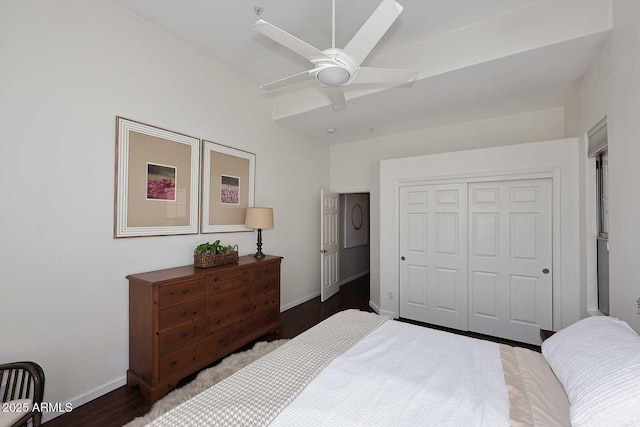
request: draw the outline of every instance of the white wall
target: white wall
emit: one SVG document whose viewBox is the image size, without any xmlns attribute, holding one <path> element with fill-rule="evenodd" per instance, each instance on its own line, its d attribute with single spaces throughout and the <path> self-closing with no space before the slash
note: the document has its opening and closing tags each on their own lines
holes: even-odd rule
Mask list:
<svg viewBox="0 0 640 427">
<path fill-rule="evenodd" d="M 588 131 L 606 116 L 610 115 L 611 85 L 610 81 L 611 69 L 611 38 L 605 43 L 582 79 L 576 86 L 565 108 L 566 128 L 566 136 L 579 137 L 579 154 L 580 198 L 580 299 L 581 317 L 585 317 L 590 313 L 597 313 L 597 295 L 596 282 L 597 278 L 596 249 L 596 237 L 597 233 L 595 165 L 595 160 L 587 157 L 588 141 L 586 135 Z"/>
<path fill-rule="evenodd" d="M 0 297 L 0 362 L 25 359 L 38 361 L 47 373 L 45 401 L 81 403 L 121 384 L 128 365 L 128 274 L 192 263 L 192 249 L 200 242 L 218 240 L 239 245 L 242 254 L 255 252 L 256 233 L 245 233 L 113 239 L 115 115 L 122 116 L 256 153 L 256 204 L 274 207 L 276 228 L 264 232 L 264 252 L 284 256 L 282 280 L 282 305 L 292 304 L 317 291 L 319 280 L 318 190 L 328 185 L 328 149 L 271 120 L 271 104 L 254 85 L 166 33 L 136 17 L 108 0 L 59 0 L 53 3 L 34 0 L 5 0 L 0 3 L 0 103 L 0 181 L 4 183 L 3 207 L 0 211 L 0 267 L 2 286 Z"/>
<path fill-rule="evenodd" d="M 398 182 L 421 179 L 441 179 L 459 174 L 484 176 L 489 174 L 498 175 L 502 172 L 521 170 L 528 172 L 554 171 L 554 203 L 559 202 L 554 212 L 554 264 L 553 268 L 554 290 L 554 330 L 568 325 L 580 319 L 579 298 L 579 281 L 578 172 L 578 139 L 569 139 L 507 146 L 390 160 L 380 161 L 380 213 L 379 224 L 372 223 L 372 228 L 378 226 L 380 230 L 380 284 L 374 284 L 380 287 L 380 308 L 382 313 L 398 315 L 399 276 L 398 271 L 397 235 L 398 213 Z M 388 298 L 389 290 L 395 295 L 393 299 Z"/>
<path fill-rule="evenodd" d="M 342 144 L 332 145 L 330 149 L 330 171 L 332 191 L 346 192 L 357 191 L 371 191 L 371 168 L 381 160 L 481 148 L 564 138 L 564 110 L 562 107 L 527 113 L 422 130 L 422 131 L 393 135 Z"/>
<path fill-rule="evenodd" d="M 609 123 L 610 235 L 610 315 L 626 320 L 635 330 L 640 332 L 640 317 L 637 313 L 636 299 L 640 296 L 640 278 L 638 266 L 640 255 L 640 186 L 640 133 L 639 129 L 640 107 L 640 3 L 636 0 L 615 0 L 614 5 L 614 28 L 611 41 L 611 112 Z"/>
<path fill-rule="evenodd" d="M 595 196 L 594 161 L 586 158 L 586 141 L 583 135 L 604 116 L 608 115 L 609 166 L 610 286 L 610 315 L 627 321 L 635 330 L 640 332 L 640 316 L 638 316 L 636 299 L 640 296 L 640 284 L 637 266 L 640 255 L 640 229 L 637 225 L 640 217 L 640 199 L 638 195 L 640 146 L 639 142 L 638 119 L 640 115 L 640 36 L 640 2 L 633 0 L 614 0 L 613 5 L 613 30 L 611 36 L 576 89 L 573 99 L 569 99 L 568 108 L 573 110 L 567 117 L 575 117 L 567 126 L 568 131 L 582 138 L 580 155 L 581 167 L 581 182 L 585 183 L 581 196 L 581 257 L 583 289 L 583 317 L 588 309 L 593 309 L 597 303 L 594 289 L 596 269 L 595 260 Z"/>
<path fill-rule="evenodd" d="M 380 254 L 378 249 L 380 236 L 379 219 L 379 170 L 380 160 L 481 148 L 564 138 L 564 108 L 554 108 L 539 111 L 447 126 L 335 145 L 330 147 L 330 174 L 332 191 L 345 192 L 370 191 L 370 248 L 370 303 L 377 312 L 380 305 L 379 268 Z"/>
</svg>

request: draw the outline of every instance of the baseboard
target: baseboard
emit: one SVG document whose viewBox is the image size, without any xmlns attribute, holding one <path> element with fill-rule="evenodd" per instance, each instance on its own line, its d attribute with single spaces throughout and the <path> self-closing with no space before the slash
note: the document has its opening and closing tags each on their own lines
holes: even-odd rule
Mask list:
<svg viewBox="0 0 640 427">
<path fill-rule="evenodd" d="M 122 377 L 94 389 L 84 394 L 80 395 L 68 400 L 68 403 L 71 403 L 73 409 L 75 409 L 86 403 L 106 394 L 122 386 L 126 385 L 126 376 L 122 376 Z M 64 414 L 64 412 L 47 412 L 43 414 L 42 421 L 45 422 Z M 67 402 L 62 402 L 60 406 L 64 407 Z"/>
<path fill-rule="evenodd" d="M 297 300 L 282 306 L 281 305 L 280 311 L 282 312 L 301 304 L 310 300 L 320 295 L 320 290 L 309 295 Z"/>
<path fill-rule="evenodd" d="M 379 312 L 380 315 L 386 316 L 391 318 L 395 318 L 397 317 L 395 313 L 395 312 L 387 310 L 382 310 L 382 308 Z"/>
<path fill-rule="evenodd" d="M 341 286 L 352 281 L 368 274 L 369 274 L 369 270 L 367 270 L 360 273 L 354 275 L 348 278 L 344 279 L 339 282 L 339 286 Z"/>
<path fill-rule="evenodd" d="M 320 295 L 320 290 L 309 295 L 292 302 L 285 305 L 281 306 L 280 311 L 282 312 L 301 304 L 306 302 Z M 365 271 L 357 274 L 350 277 L 339 282 L 339 286 L 341 286 L 356 279 L 369 274 L 369 270 Z"/>
<path fill-rule="evenodd" d="M 369 300 L 369 306 L 378 314 L 380 314 L 380 310 L 379 308 L 373 301 Z"/>
</svg>

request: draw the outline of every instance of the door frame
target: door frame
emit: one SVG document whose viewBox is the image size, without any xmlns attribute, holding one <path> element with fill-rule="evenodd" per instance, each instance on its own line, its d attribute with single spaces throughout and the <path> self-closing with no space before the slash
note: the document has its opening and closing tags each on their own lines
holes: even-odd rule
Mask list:
<svg viewBox="0 0 640 427">
<path fill-rule="evenodd" d="M 552 318 L 553 329 L 558 330 L 562 328 L 562 304 L 563 298 L 569 299 L 570 295 L 562 295 L 563 288 L 567 291 L 566 287 L 558 286 L 561 281 L 562 274 L 561 251 L 561 213 L 559 208 L 561 204 L 561 169 L 558 165 L 553 167 L 479 172 L 445 175 L 436 175 L 402 179 L 395 180 L 394 208 L 395 212 L 394 225 L 394 281 L 392 288 L 398 297 L 394 299 L 394 316 L 399 318 L 400 306 L 399 294 L 400 290 L 400 187 L 421 185 L 485 182 L 490 181 L 505 181 L 550 178 L 552 182 L 552 281 L 553 285 Z"/>
</svg>

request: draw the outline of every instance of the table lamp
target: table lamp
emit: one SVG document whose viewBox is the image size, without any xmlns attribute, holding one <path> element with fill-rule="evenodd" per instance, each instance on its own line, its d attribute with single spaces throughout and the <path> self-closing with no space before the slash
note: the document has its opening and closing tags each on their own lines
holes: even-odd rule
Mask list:
<svg viewBox="0 0 640 427">
<path fill-rule="evenodd" d="M 245 227 L 256 229 L 258 230 L 257 247 L 257 253 L 253 256 L 258 259 L 266 257 L 262 251 L 262 229 L 271 229 L 274 227 L 273 216 L 273 209 L 264 207 L 254 207 L 252 208 L 247 208 L 245 224 Z"/>
</svg>

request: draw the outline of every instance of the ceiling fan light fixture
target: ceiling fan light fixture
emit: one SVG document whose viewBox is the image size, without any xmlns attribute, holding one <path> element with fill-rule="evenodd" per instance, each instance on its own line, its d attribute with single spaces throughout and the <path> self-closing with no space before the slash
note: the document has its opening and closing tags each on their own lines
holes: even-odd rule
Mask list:
<svg viewBox="0 0 640 427">
<path fill-rule="evenodd" d="M 326 67 L 320 71 L 317 75 L 317 80 L 321 83 L 327 86 L 337 86 L 341 85 L 345 83 L 349 80 L 351 76 L 348 70 L 344 68 L 340 67 Z"/>
</svg>

